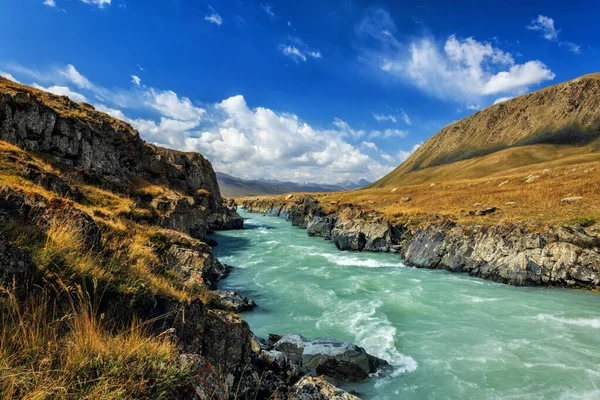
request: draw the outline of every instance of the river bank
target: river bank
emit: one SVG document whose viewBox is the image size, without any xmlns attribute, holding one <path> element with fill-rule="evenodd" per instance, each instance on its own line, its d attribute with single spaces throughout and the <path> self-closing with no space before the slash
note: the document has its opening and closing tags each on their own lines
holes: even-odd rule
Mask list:
<svg viewBox="0 0 600 400">
<path fill-rule="evenodd" d="M 598 295 L 586 291 L 533 287 L 516 287 L 444 271 L 406 267 L 398 260 L 398 254 L 381 252 L 340 252 L 331 242 L 312 237 L 283 219 L 242 211 L 246 230 L 219 232 L 214 237 L 220 244 L 214 248 L 215 254 L 222 262 L 237 266 L 221 284 L 222 289 L 234 290 L 255 300 L 259 307 L 241 316 L 257 335 L 265 337 L 271 332 L 299 332 L 308 337 L 329 336 L 364 347 L 369 353 L 387 360 L 394 366 L 393 373 L 357 384 L 339 383 L 343 389 L 356 391 L 362 400 L 394 400 L 399 398 L 446 399 L 482 398 L 496 399 L 581 398 L 597 396 L 599 330 Z"/>
<path fill-rule="evenodd" d="M 463 225 L 448 219 L 429 218 L 422 221 L 399 224 L 392 224 L 380 213 L 350 204 L 336 205 L 336 213 L 326 212 L 316 197 L 308 196 L 294 197 L 242 198 L 241 205 L 248 211 L 280 217 L 306 230 L 309 236 L 319 236 L 332 241 L 338 249 L 344 250 L 399 253 L 403 264 L 420 268 L 443 269 L 453 272 L 462 272 L 485 279 L 517 286 L 550 286 L 591 289 L 597 289 L 600 284 L 600 235 L 596 232 L 587 231 L 585 227 L 575 225 L 553 226 L 549 225 L 539 226 L 535 229 L 516 223 L 506 222 L 487 225 Z"/>
</svg>

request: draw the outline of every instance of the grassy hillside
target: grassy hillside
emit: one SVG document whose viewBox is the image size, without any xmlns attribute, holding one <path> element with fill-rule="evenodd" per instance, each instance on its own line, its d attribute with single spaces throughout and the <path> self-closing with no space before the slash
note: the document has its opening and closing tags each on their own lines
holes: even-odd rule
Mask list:
<svg viewBox="0 0 600 400">
<path fill-rule="evenodd" d="M 326 192 L 341 191 L 346 190 L 340 186 L 309 184 L 301 184 L 290 182 L 266 182 L 255 180 L 246 180 L 238 178 L 222 173 L 217 172 L 217 178 L 222 195 L 226 197 L 237 198 L 247 196 L 257 196 L 279 194 L 294 192 Z"/>
<path fill-rule="evenodd" d="M 391 221 L 421 223 L 443 218 L 449 218 L 467 224 L 479 225 L 488 223 L 519 222 L 533 227 L 541 223 L 559 224 L 576 223 L 588 226 L 600 223 L 600 74 L 592 74 L 492 106 L 444 128 L 420 147 L 409 159 L 385 177 L 362 190 L 347 192 L 318 194 L 320 202 L 330 211 L 335 212 L 341 205 L 352 204 L 383 212 Z M 475 211 L 494 206 L 496 211 L 489 215 L 476 215 Z M 564 198 L 578 198 L 572 202 L 564 202 Z"/>
<path fill-rule="evenodd" d="M 371 186 L 377 188 L 425 183 L 436 180 L 481 178 L 523 166 L 569 158 L 568 163 L 578 163 L 577 155 L 582 157 L 580 161 L 585 162 L 588 156 L 600 150 L 600 74 L 592 74 L 494 105 L 444 128 L 420 147 L 414 154 L 395 170 Z"/>
</svg>

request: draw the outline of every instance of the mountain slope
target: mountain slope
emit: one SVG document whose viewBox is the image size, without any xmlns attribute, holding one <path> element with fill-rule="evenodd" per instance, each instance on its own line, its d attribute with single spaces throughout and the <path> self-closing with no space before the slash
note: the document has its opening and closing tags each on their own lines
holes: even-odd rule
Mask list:
<svg viewBox="0 0 600 400">
<path fill-rule="evenodd" d="M 280 194 L 292 192 L 331 192 L 348 190 L 344 187 L 335 185 L 302 184 L 291 182 L 282 182 L 276 181 L 268 182 L 256 180 L 246 180 L 223 173 L 217 172 L 216 174 L 220 189 L 222 194 L 227 197 L 238 198 L 238 197 Z"/>
<path fill-rule="evenodd" d="M 444 128 L 426 142 L 408 159 L 395 170 L 370 187 L 400 186 L 423 183 L 438 179 L 478 178 L 505 170 L 530 164 L 555 160 L 559 158 L 598 151 L 600 144 L 600 74 L 591 74 L 526 95 L 491 106 Z M 472 171 L 465 174 L 466 163 Z M 501 152 L 502 157 L 494 157 Z"/>
</svg>

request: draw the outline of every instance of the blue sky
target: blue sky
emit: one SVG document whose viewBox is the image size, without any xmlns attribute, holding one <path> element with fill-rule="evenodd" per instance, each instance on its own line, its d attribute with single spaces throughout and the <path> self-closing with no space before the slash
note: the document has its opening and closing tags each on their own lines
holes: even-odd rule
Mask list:
<svg viewBox="0 0 600 400">
<path fill-rule="evenodd" d="M 443 127 L 495 102 L 599 70 L 600 60 L 600 1 L 504 1 L 418 2 L 341 0 L 337 1 L 98 0 L 4 0 L 0 2 L 0 74 L 92 105 L 131 123 L 150 142 L 187 151 L 199 151 L 212 161 L 215 169 L 241 177 L 334 183 L 346 179 L 377 179 L 401 163 L 416 147 Z"/>
</svg>

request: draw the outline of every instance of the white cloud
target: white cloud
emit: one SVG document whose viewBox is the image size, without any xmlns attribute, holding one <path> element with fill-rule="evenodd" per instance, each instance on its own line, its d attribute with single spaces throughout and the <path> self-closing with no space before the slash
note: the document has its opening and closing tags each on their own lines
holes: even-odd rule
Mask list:
<svg viewBox="0 0 600 400">
<path fill-rule="evenodd" d="M 83 2 L 87 4 L 95 5 L 99 7 L 100 8 L 102 8 L 106 5 L 111 5 L 111 0 L 80 0 Z"/>
<path fill-rule="evenodd" d="M 65 86 L 56 86 L 58 85 L 48 87 L 44 87 L 35 83 L 31 85 L 37 89 L 45 91 L 60 96 L 67 96 L 72 100 L 76 102 L 86 102 L 87 98 L 83 95 L 79 93 L 73 91 Z"/>
<path fill-rule="evenodd" d="M 445 41 L 439 42 L 430 36 L 426 36 L 406 41 L 400 41 L 394 35 L 396 30 L 389 14 L 381 9 L 370 13 L 357 28 L 357 33 L 366 39 L 363 58 L 389 75 L 397 77 L 427 93 L 438 98 L 473 104 L 485 96 L 504 93 L 517 94 L 527 91 L 529 87 L 554 78 L 555 74 L 540 61 L 531 61 L 518 65 L 511 54 L 500 49 L 487 42 L 481 42 L 471 37 L 463 39 L 451 34 Z"/>
<path fill-rule="evenodd" d="M 41 77 L 54 84 L 47 89 L 62 95 L 67 95 L 77 101 L 85 100 L 85 96 L 69 89 L 65 84 L 81 88 L 83 93 L 98 101 L 96 109 L 129 123 L 140 132 L 141 137 L 155 144 L 186 151 L 198 151 L 211 159 L 215 169 L 244 178 L 262 178 L 298 181 L 319 181 L 325 183 L 333 183 L 359 176 L 375 181 L 396 167 L 397 160 L 390 160 L 382 156 L 376 144 L 369 140 L 361 141 L 368 134 L 362 130 L 352 128 L 348 123 L 338 118 L 334 119 L 331 126 L 324 129 L 314 127 L 303 121 L 295 114 L 279 112 L 263 107 L 250 108 L 242 95 L 230 97 L 218 103 L 199 107 L 188 98 L 172 91 L 148 87 L 109 90 L 91 82 L 73 66 L 42 72 L 15 66 L 22 73 Z M 405 135 L 402 131 L 394 130 L 370 132 L 379 137 L 392 137 Z M 144 118 L 132 118 L 127 116 L 139 114 L 142 110 Z"/>
<path fill-rule="evenodd" d="M 402 109 L 400 111 L 400 116 L 404 122 L 408 125 L 410 125 L 412 124 L 411 120 L 406 112 Z"/>
<path fill-rule="evenodd" d="M 211 14 L 207 15 L 206 15 L 204 19 L 209 22 L 213 23 L 219 26 L 222 25 L 223 21 L 222 17 L 210 6 L 209 7 L 212 12 Z"/>
<path fill-rule="evenodd" d="M 478 110 L 482 107 L 480 105 L 476 104 L 467 104 L 466 107 L 468 110 Z"/>
<path fill-rule="evenodd" d="M 485 95 L 490 95 L 509 92 L 517 92 L 525 88 L 534 83 L 554 79 L 555 75 L 542 63 L 538 61 L 530 61 L 524 64 L 512 65 L 509 70 L 500 72 L 493 76 L 489 77 L 481 89 L 481 93 Z"/>
<path fill-rule="evenodd" d="M 423 143 L 419 143 L 415 145 L 408 151 L 403 150 L 399 151 L 397 155 L 397 158 L 399 162 L 403 162 L 411 156 L 422 144 Z"/>
<path fill-rule="evenodd" d="M 496 104 L 513 99 L 515 97 L 511 96 L 507 96 L 505 97 L 501 97 L 496 99 L 493 103 L 494 104 Z"/>
<path fill-rule="evenodd" d="M 395 123 L 397 122 L 397 118 L 393 115 L 389 114 L 387 115 L 374 113 L 373 116 L 378 122 L 387 121 L 389 121 Z"/>
<path fill-rule="evenodd" d="M 562 47 L 564 46 L 567 50 L 575 54 L 580 54 L 581 52 L 581 46 L 571 42 L 567 41 L 564 41 L 559 43 L 559 46 Z"/>
<path fill-rule="evenodd" d="M 54 0 L 45 0 L 43 4 L 48 6 L 51 7 L 56 7 L 56 4 Z"/>
<path fill-rule="evenodd" d="M 179 97 L 175 92 L 168 90 L 162 91 L 151 88 L 146 93 L 146 105 L 156 110 L 167 117 L 187 121 L 199 121 L 205 112 L 204 109 L 194 106 L 189 98 L 185 97 Z"/>
<path fill-rule="evenodd" d="M 141 85 L 141 78 L 135 75 L 131 75 L 132 82 L 135 86 L 140 87 Z"/>
<path fill-rule="evenodd" d="M 297 63 L 300 61 L 306 62 L 309 57 L 317 59 L 322 57 L 321 51 L 310 49 L 308 45 L 303 41 L 299 38 L 290 36 L 289 40 L 292 44 L 280 44 L 279 47 L 280 51 L 285 55 L 293 59 Z"/>
<path fill-rule="evenodd" d="M 557 40 L 560 30 L 555 29 L 554 20 L 551 18 L 543 15 L 539 15 L 536 19 L 532 20 L 531 24 L 526 27 L 527 29 L 541 32 L 543 37 L 548 40 Z"/>
<path fill-rule="evenodd" d="M 362 146 L 378 151 L 379 150 L 376 144 L 372 142 L 364 141 L 361 143 L 361 147 Z"/>
<path fill-rule="evenodd" d="M 280 47 L 279 47 L 283 54 L 293 59 L 293 60 L 297 62 L 301 60 L 305 62 L 307 59 L 306 55 L 301 52 L 297 47 L 289 45 L 280 45 Z"/>
<path fill-rule="evenodd" d="M 272 6 L 268 4 L 264 4 L 266 5 L 261 5 L 261 6 L 264 11 L 270 18 L 274 18 L 276 16 L 275 14 L 272 10 Z"/>
<path fill-rule="evenodd" d="M 379 138 L 386 139 L 397 137 L 403 138 L 407 136 L 408 133 L 406 131 L 395 129 L 387 129 L 382 131 L 376 130 L 372 131 L 368 134 L 368 138 L 371 139 Z"/>
<path fill-rule="evenodd" d="M 128 122 L 132 121 L 120 110 L 112 108 L 110 108 L 102 104 L 95 104 L 94 106 L 98 111 L 103 112 L 110 115 L 115 118 Z"/>
<path fill-rule="evenodd" d="M 94 87 L 89 80 L 84 76 L 78 72 L 76 68 L 72 64 L 68 64 L 64 70 L 59 71 L 60 74 L 70 82 L 73 83 L 82 89 L 90 89 Z"/>
<path fill-rule="evenodd" d="M 13 75 L 7 72 L 0 71 L 0 76 L 1 76 L 14 82 L 19 83 L 20 83 Z"/>
<path fill-rule="evenodd" d="M 244 178 L 272 178 L 297 181 L 316 180 L 332 183 L 359 175 L 374 179 L 381 177 L 394 166 L 384 165 L 363 153 L 356 147 L 343 139 L 353 134 L 354 130 L 345 122 L 338 119 L 334 120 L 334 126 L 338 129 L 328 130 L 316 129 L 301 121 L 297 115 L 286 113 L 279 113 L 267 108 L 260 107 L 253 109 L 248 106 L 243 96 L 238 95 L 227 99 L 216 105 L 216 111 L 223 113 L 223 118 L 219 123 L 185 138 L 185 150 L 194 150 L 209 155 L 216 169 Z M 364 143 L 367 148 L 372 148 L 373 144 Z"/>
</svg>

